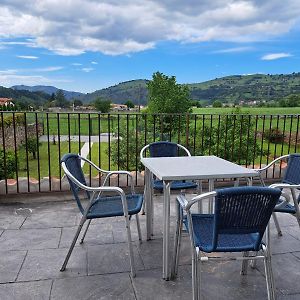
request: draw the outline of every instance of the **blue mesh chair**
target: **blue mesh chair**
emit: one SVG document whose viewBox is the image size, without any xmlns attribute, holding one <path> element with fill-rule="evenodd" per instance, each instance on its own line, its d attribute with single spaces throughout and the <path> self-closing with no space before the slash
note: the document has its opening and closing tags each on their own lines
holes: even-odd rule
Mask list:
<svg viewBox="0 0 300 300">
<path fill-rule="evenodd" d="M 60 271 L 64 271 L 85 221 L 89 220 L 81 240 L 82 244 L 92 219 L 121 216 L 125 217 L 125 223 L 127 232 L 131 271 L 132 275 L 135 276 L 135 270 L 133 256 L 133 252 L 131 240 L 130 221 L 132 215 L 136 216 L 139 239 L 141 242 L 141 233 L 138 215 L 141 209 L 143 201 L 143 196 L 134 193 L 133 179 L 131 174 L 126 171 L 107 171 L 103 170 L 87 159 L 75 154 L 65 154 L 61 160 L 61 164 L 64 171 L 67 176 L 71 189 L 80 211 L 82 213 L 82 217 L 74 238 Z M 100 173 L 106 174 L 102 187 L 91 187 L 87 185 L 81 166 L 81 161 L 88 163 Z M 114 187 L 106 186 L 112 174 L 126 174 L 131 180 L 131 194 L 126 195 L 122 189 L 118 187 Z M 89 202 L 84 206 L 81 200 L 80 191 L 84 191 L 85 195 Z M 113 196 L 104 196 L 103 194 L 108 192 L 111 194 L 117 194 Z"/>
<path fill-rule="evenodd" d="M 141 150 L 140 155 L 140 159 L 144 158 L 144 155 L 147 150 L 149 150 L 150 157 L 175 157 L 180 155 L 180 152 L 188 156 L 191 156 L 190 152 L 182 145 L 171 142 L 163 141 L 155 142 L 147 145 Z M 199 186 L 195 182 L 189 181 L 173 181 L 171 184 L 171 190 L 181 190 L 193 188 L 197 188 Z M 160 180 L 153 180 L 153 188 L 160 191 L 163 191 L 163 182 Z"/>
<path fill-rule="evenodd" d="M 263 172 L 266 171 L 277 162 L 284 160 L 287 160 L 287 165 L 286 170 L 283 176 L 281 183 L 271 186 L 274 187 L 290 190 L 292 197 L 293 202 L 291 202 L 286 196 L 286 200 L 280 199 L 274 211 L 273 217 L 278 234 L 281 236 L 282 234 L 278 221 L 276 217 L 276 213 L 286 213 L 296 217 L 300 228 L 300 193 L 297 198 L 296 191 L 300 189 L 300 154 L 288 154 L 290 155 L 285 155 L 278 158 L 274 160 L 269 164 L 261 169 L 257 169 L 260 173 L 260 178 L 263 185 L 265 185 L 263 178 Z"/>
<path fill-rule="evenodd" d="M 187 201 L 183 195 L 177 196 L 177 224 L 176 228 L 174 256 L 172 268 L 172 276 L 176 278 L 178 267 L 178 263 L 182 226 L 184 224 L 189 234 L 192 248 L 192 269 L 193 291 L 193 299 L 200 299 L 200 268 L 201 262 L 212 260 L 242 260 L 242 274 L 246 274 L 249 260 L 263 259 L 264 261 L 268 294 L 268 299 L 275 299 L 275 292 L 271 261 L 271 254 L 269 248 L 269 230 L 268 223 L 274 208 L 281 194 L 281 190 L 272 188 L 262 187 L 235 187 L 233 188 L 221 189 L 214 192 L 205 193 Z M 200 201 L 215 197 L 215 203 L 214 214 L 195 214 L 191 212 L 192 206 Z M 243 252 L 243 257 L 216 257 L 218 256 L 208 257 L 202 256 L 201 251 L 206 253 L 217 252 Z M 261 241 L 266 230 L 266 242 Z M 253 255 L 248 253 L 253 250 Z"/>
</svg>

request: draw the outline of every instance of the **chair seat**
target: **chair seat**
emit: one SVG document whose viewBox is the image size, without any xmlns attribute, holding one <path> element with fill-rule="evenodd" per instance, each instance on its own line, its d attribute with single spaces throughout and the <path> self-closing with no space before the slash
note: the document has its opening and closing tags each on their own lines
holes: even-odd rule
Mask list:
<svg viewBox="0 0 300 300">
<path fill-rule="evenodd" d="M 192 216 L 194 232 L 196 247 L 199 247 L 200 250 L 206 252 L 230 252 L 253 251 L 257 251 L 261 249 L 261 245 L 257 246 L 258 237 L 259 237 L 258 233 L 242 234 L 219 234 L 219 237 L 216 249 L 212 249 L 213 241 L 212 242 L 214 223 L 214 216 L 207 214 L 193 214 Z M 188 221 L 185 217 L 183 221 L 188 232 Z"/>
<path fill-rule="evenodd" d="M 98 218 L 110 217 L 119 216 L 124 216 L 123 210 L 122 201 L 120 196 L 114 196 L 112 197 L 100 197 L 95 200 L 89 211 L 87 215 L 87 219 Z M 133 215 L 139 213 L 141 209 L 143 201 L 143 195 L 137 194 L 133 195 L 126 195 L 126 198 L 128 207 L 128 211 L 129 215 Z"/>
<path fill-rule="evenodd" d="M 171 190 L 178 190 L 183 189 L 196 188 L 197 186 L 198 185 L 194 182 L 188 181 L 173 181 L 171 184 Z M 153 187 L 158 190 L 163 190 L 163 181 L 158 180 L 154 180 Z"/>
<path fill-rule="evenodd" d="M 280 212 L 285 213 L 296 214 L 296 210 L 294 206 L 292 204 L 288 203 L 285 204 L 285 205 L 278 207 L 280 208 L 276 208 L 275 207 L 274 212 Z M 279 200 L 277 204 L 277 205 L 282 203 L 283 201 L 284 200 Z"/>
</svg>

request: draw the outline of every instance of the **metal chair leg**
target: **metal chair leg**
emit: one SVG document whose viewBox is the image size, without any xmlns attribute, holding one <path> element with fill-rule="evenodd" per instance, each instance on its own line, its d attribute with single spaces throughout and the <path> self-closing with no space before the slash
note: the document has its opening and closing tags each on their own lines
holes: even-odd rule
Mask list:
<svg viewBox="0 0 300 300">
<path fill-rule="evenodd" d="M 241 275 L 247 275 L 248 263 L 248 259 L 247 261 L 246 259 L 242 261 L 242 264 Z M 246 252 L 243 252 L 243 257 L 247 257 L 249 256 L 249 252 L 248 251 L 244 251 Z"/>
<path fill-rule="evenodd" d="M 67 263 L 68 263 L 70 257 L 77 240 L 82 228 L 85 221 L 86 221 L 86 217 L 84 215 L 81 220 L 79 225 L 72 242 L 66 257 L 62 266 L 60 270 L 61 271 L 65 271 Z"/>
<path fill-rule="evenodd" d="M 273 212 L 272 215 L 275 225 L 277 232 L 279 236 L 282 236 L 282 231 L 281 231 L 279 223 L 275 212 Z"/>
<path fill-rule="evenodd" d="M 136 214 L 136 221 L 138 234 L 139 242 L 142 243 L 142 238 L 140 225 L 139 216 L 140 215 Z"/>
<path fill-rule="evenodd" d="M 135 277 L 136 275 L 135 267 L 134 262 L 133 250 L 132 243 L 131 235 L 130 224 L 129 217 L 127 216 L 125 216 L 126 229 L 127 233 L 128 243 L 129 252 L 130 260 L 131 273 L 132 277 Z"/>
<path fill-rule="evenodd" d="M 181 241 L 182 231 L 182 211 L 179 204 L 177 202 L 177 218 L 175 235 L 174 244 L 174 250 L 172 266 L 171 274 L 171 278 L 174 279 L 176 278 L 178 271 L 179 258 Z"/>
<path fill-rule="evenodd" d="M 198 256 L 194 247 L 192 251 L 193 252 L 192 257 L 192 282 L 193 296 L 193 300 L 200 300 L 199 297 L 198 298 L 200 292 L 199 291 L 200 289 L 198 277 Z"/>
<path fill-rule="evenodd" d="M 89 219 L 88 223 L 87 224 L 84 232 L 80 241 L 80 245 L 81 244 L 83 243 L 87 232 L 89 227 L 92 220 L 93 219 Z"/>
<path fill-rule="evenodd" d="M 265 273 L 267 286 L 268 296 L 268 300 L 274 300 L 276 299 L 275 292 L 275 287 L 273 274 L 272 267 L 271 258 L 271 254 L 269 250 L 265 247 L 263 249 L 264 257 L 265 255 L 264 261 Z"/>
</svg>

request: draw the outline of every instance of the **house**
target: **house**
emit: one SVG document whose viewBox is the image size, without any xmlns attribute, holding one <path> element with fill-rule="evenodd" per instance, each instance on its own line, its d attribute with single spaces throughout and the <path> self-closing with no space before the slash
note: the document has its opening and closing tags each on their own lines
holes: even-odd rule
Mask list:
<svg viewBox="0 0 300 300">
<path fill-rule="evenodd" d="M 12 99 L 13 98 L 0 98 L 0 106 L 6 106 L 4 107 L 12 106 L 14 107 L 15 105 Z"/>
</svg>

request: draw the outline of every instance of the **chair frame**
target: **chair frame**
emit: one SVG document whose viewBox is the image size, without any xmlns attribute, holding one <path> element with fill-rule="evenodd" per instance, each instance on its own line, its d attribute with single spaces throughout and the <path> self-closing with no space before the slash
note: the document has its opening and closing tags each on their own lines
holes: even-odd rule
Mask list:
<svg viewBox="0 0 300 300">
<path fill-rule="evenodd" d="M 188 202 L 184 195 L 177 196 L 177 210 L 176 208 L 177 216 L 176 229 L 174 243 L 174 250 L 171 274 L 173 279 L 176 278 L 178 271 L 180 246 L 182 234 L 183 216 L 183 211 L 185 211 L 189 226 L 189 233 L 192 252 L 192 280 L 193 300 L 201 300 L 201 281 L 200 277 L 201 269 L 201 263 L 210 260 L 223 261 L 225 260 L 230 261 L 234 260 L 238 261 L 242 261 L 241 275 L 247 275 L 248 261 L 255 261 L 263 258 L 265 271 L 268 296 L 268 300 L 275 300 L 275 286 L 271 262 L 272 260 L 270 248 L 270 230 L 269 223 L 265 231 L 266 243 L 262 245 L 261 255 L 257 252 L 250 256 L 248 251 L 243 252 L 243 257 L 235 257 L 213 256 L 215 257 L 202 256 L 199 247 L 196 247 L 195 243 L 193 226 L 191 209 L 193 205 L 207 199 L 211 199 L 216 196 L 216 191 L 200 194 L 189 201 Z"/>
<path fill-rule="evenodd" d="M 78 227 L 66 257 L 60 270 L 61 271 L 65 271 L 66 267 L 75 245 L 84 224 L 87 219 L 88 213 L 95 199 L 97 199 L 103 193 L 108 192 L 112 192 L 118 194 L 121 198 L 124 214 L 125 219 L 127 236 L 128 240 L 128 245 L 130 260 L 131 273 L 134 278 L 136 274 L 134 259 L 132 243 L 130 227 L 130 217 L 128 213 L 128 208 L 127 204 L 126 195 L 124 191 L 119 187 L 115 187 L 105 186 L 108 182 L 110 177 L 115 174 L 123 174 L 127 175 L 130 179 L 131 194 L 135 194 L 132 174 L 130 172 L 121 170 L 117 171 L 112 171 L 104 170 L 100 168 L 91 161 L 79 155 L 77 155 L 79 159 L 85 161 L 93 167 L 100 173 L 106 174 L 106 176 L 101 187 L 91 187 L 83 184 L 75 178 L 72 174 L 68 169 L 64 161 L 61 162 L 61 165 L 67 177 L 75 184 L 80 188 L 85 191 L 92 193 L 88 203 L 84 209 L 84 211 Z M 139 241 L 142 242 L 140 225 L 138 213 L 136 215 L 135 213 L 136 219 Z M 82 236 L 80 243 L 81 245 L 83 242 L 85 237 L 92 219 L 89 219 L 85 230 Z"/>
<path fill-rule="evenodd" d="M 187 148 L 180 144 L 166 141 L 166 142 L 176 144 L 178 148 L 184 150 L 187 155 L 187 156 L 191 157 L 191 153 L 190 152 Z M 145 158 L 144 154 L 148 148 L 149 148 L 152 143 L 150 143 L 143 147 L 140 152 L 140 160 L 144 158 Z M 196 180 L 197 188 L 197 194 L 201 194 L 203 190 L 202 187 L 202 181 L 200 180 Z M 145 212 L 145 202 L 142 209 L 143 215 Z M 199 205 L 198 210 L 201 211 L 202 211 L 203 207 Z M 181 193 L 184 194 L 184 190 L 181 190 Z M 152 188 L 151 190 L 153 190 Z M 202 203 L 201 204 L 202 206 Z"/>
<path fill-rule="evenodd" d="M 295 189 L 300 189 L 300 184 L 296 185 L 295 184 L 281 183 L 275 183 L 277 184 L 273 184 L 269 187 L 275 187 L 283 189 L 289 189 L 291 193 L 294 207 L 295 207 L 295 214 L 290 214 L 295 217 L 298 223 L 300 229 L 300 209 L 299 205 L 295 191 Z M 266 171 L 277 162 L 280 161 L 284 160 L 288 160 L 291 154 L 287 154 L 279 157 L 274 160 L 264 167 L 259 169 L 254 169 L 259 173 L 259 177 L 261 182 L 263 186 L 266 186 L 262 174 L 265 170 Z M 278 235 L 282 237 L 282 232 L 277 218 L 276 213 L 281 213 L 279 212 L 274 212 L 272 215 Z M 283 205 L 291 201 L 289 199 L 285 201 L 281 204 Z"/>
</svg>

